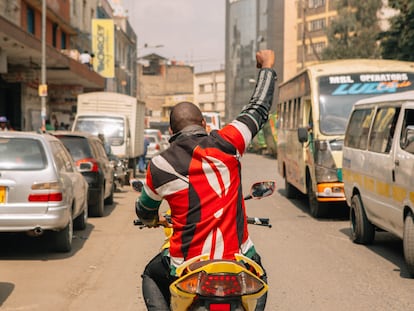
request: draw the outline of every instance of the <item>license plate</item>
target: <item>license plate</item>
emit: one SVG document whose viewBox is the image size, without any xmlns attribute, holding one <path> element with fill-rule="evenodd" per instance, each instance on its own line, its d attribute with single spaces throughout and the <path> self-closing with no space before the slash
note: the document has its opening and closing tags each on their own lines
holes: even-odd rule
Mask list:
<svg viewBox="0 0 414 311">
<path fill-rule="evenodd" d="M 0 204 L 3 203 L 7 202 L 6 201 L 6 187 L 4 186 L 0 186 Z"/>
</svg>

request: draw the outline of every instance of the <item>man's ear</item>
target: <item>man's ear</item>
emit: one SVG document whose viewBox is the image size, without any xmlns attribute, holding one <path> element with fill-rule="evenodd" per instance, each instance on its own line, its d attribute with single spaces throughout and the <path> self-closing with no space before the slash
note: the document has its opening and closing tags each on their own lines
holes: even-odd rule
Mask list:
<svg viewBox="0 0 414 311">
<path fill-rule="evenodd" d="M 170 135 L 173 135 L 173 132 L 170 126 L 168 129 Z"/>
<path fill-rule="evenodd" d="M 202 124 L 201 124 L 204 129 L 206 129 L 207 124 L 206 126 L 206 121 L 203 117 L 202 122 Z"/>
</svg>

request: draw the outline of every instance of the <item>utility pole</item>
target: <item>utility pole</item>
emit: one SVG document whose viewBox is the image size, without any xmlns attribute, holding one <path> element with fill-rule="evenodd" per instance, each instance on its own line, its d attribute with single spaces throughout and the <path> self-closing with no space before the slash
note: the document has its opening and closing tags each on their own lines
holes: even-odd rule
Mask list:
<svg viewBox="0 0 414 311">
<path fill-rule="evenodd" d="M 46 130 L 45 122 L 46 120 L 46 98 L 47 94 L 46 73 L 46 0 L 42 0 L 42 36 L 41 41 L 42 39 L 41 50 L 41 83 L 39 86 L 39 95 L 41 98 L 41 126 L 42 132 Z"/>
</svg>

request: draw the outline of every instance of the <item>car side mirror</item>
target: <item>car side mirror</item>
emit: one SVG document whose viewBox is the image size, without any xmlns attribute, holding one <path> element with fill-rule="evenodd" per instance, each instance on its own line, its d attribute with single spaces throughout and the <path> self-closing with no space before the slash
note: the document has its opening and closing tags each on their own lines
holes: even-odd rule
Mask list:
<svg viewBox="0 0 414 311">
<path fill-rule="evenodd" d="M 299 142 L 304 143 L 308 141 L 308 128 L 304 127 L 300 127 L 302 128 L 298 128 L 298 138 Z"/>
</svg>

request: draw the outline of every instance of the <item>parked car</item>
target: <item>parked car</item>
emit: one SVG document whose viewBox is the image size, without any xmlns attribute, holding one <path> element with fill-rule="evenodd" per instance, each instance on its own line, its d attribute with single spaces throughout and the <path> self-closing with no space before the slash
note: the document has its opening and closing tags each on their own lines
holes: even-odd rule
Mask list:
<svg viewBox="0 0 414 311">
<path fill-rule="evenodd" d="M 82 174 L 86 180 L 89 186 L 89 195 L 88 199 L 89 211 L 89 215 L 94 216 L 102 217 L 104 213 L 104 204 L 113 204 L 113 196 L 115 188 L 114 177 L 114 169 L 107 156 L 102 142 L 97 136 L 84 132 L 57 131 L 52 134 L 62 141 L 72 156 L 78 169 Z"/>
<path fill-rule="evenodd" d="M 87 199 L 88 195 L 88 185 L 82 175 L 78 172 L 70 155 L 62 143 L 52 135 L 27 132 L 16 132 L 0 132 L 0 232 L 25 232 L 33 236 L 40 236 L 46 231 L 50 231 L 53 240 L 53 248 L 60 252 L 69 252 L 72 247 L 73 230 L 78 229 L 82 230 L 86 228 L 88 213 Z"/>
<path fill-rule="evenodd" d="M 144 132 L 145 137 L 147 138 L 150 143 L 147 150 L 146 159 L 150 159 L 164 150 L 163 148 L 162 139 L 162 134 L 160 130 L 156 129 L 145 129 Z"/>
<path fill-rule="evenodd" d="M 372 244 L 377 230 L 390 232 L 403 240 L 403 249 L 408 272 L 414 277 L 414 180 L 413 176 L 414 168 L 414 91 L 398 93 L 361 100 L 354 105 L 345 135 L 343 151 L 343 176 L 345 196 L 350 209 L 351 238 L 353 242 L 361 244 Z"/>
</svg>

